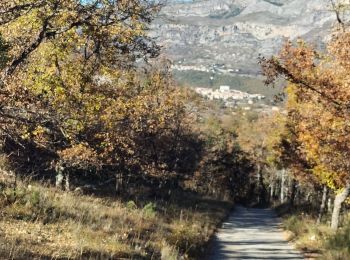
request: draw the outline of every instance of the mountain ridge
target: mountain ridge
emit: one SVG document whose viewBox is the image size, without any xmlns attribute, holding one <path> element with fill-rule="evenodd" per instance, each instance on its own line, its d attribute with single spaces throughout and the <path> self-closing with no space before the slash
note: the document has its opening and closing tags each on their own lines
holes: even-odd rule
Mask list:
<svg viewBox="0 0 350 260">
<path fill-rule="evenodd" d="M 211 71 L 219 66 L 222 72 L 250 75 L 256 75 L 260 72 L 256 61 L 259 55 L 270 56 L 276 54 L 285 40 L 289 39 L 293 40 L 301 36 L 311 42 L 322 46 L 330 32 L 332 25 L 335 21 L 335 16 L 330 10 L 327 0 L 314 0 L 305 2 L 301 0 L 204 0 L 184 3 L 172 2 L 163 9 L 160 15 L 153 24 L 151 34 L 164 48 L 169 57 L 179 69 L 189 66 L 202 71 Z"/>
</svg>

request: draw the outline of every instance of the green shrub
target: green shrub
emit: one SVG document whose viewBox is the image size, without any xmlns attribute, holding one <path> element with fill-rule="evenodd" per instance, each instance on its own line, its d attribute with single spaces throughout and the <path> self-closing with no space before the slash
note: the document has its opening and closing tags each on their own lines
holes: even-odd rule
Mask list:
<svg viewBox="0 0 350 260">
<path fill-rule="evenodd" d="M 39 206 L 40 202 L 40 192 L 38 191 L 34 191 L 30 193 L 29 196 L 28 202 L 33 206 Z"/>
<path fill-rule="evenodd" d="M 4 199 L 8 204 L 12 204 L 16 202 L 17 201 L 21 201 L 24 199 L 25 195 L 25 191 L 21 189 L 17 189 L 5 188 L 3 192 L 2 191 L 2 196 Z"/>
<path fill-rule="evenodd" d="M 156 213 L 156 204 L 152 202 L 151 202 L 147 204 L 146 204 L 142 210 L 144 215 L 145 216 L 151 218 L 155 217 Z"/>
<path fill-rule="evenodd" d="M 137 206 L 135 202 L 131 200 L 132 201 L 128 201 L 126 205 L 127 209 L 132 210 L 138 209 L 137 208 Z"/>
</svg>

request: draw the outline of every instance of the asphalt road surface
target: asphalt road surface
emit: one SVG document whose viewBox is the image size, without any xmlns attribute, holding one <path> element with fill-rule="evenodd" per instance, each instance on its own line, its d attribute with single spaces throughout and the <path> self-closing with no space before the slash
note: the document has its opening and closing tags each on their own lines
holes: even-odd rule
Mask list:
<svg viewBox="0 0 350 260">
<path fill-rule="evenodd" d="M 230 259 L 269 259 L 273 260 L 277 259 L 286 260 L 297 260 L 304 259 L 300 253 L 294 249 L 292 245 L 288 243 L 283 232 L 279 227 L 280 223 L 274 211 L 270 209 L 259 209 L 247 208 L 240 206 L 236 206 L 234 211 L 227 221 L 223 223 L 222 228 L 218 230 L 218 232 L 214 241 L 212 253 L 209 259 L 213 260 Z"/>
</svg>

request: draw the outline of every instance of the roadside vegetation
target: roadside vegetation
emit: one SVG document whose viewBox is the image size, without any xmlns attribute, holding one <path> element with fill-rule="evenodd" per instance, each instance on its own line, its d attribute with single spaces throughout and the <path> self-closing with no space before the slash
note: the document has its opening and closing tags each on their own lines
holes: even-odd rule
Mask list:
<svg viewBox="0 0 350 260">
<path fill-rule="evenodd" d="M 124 201 L 108 197 L 100 197 L 70 192 L 63 192 L 51 187 L 33 183 L 23 183 L 17 184 L 16 188 L 5 187 L 2 182 L 0 205 L 2 209 L 0 223 L 0 259 L 49 259 L 53 258 L 64 259 L 118 259 L 122 258 L 131 259 L 176 259 L 181 256 L 187 259 L 200 257 L 206 250 L 207 243 L 217 226 L 231 208 L 233 203 L 198 196 L 192 192 L 180 192 L 167 201 L 156 200 L 142 201 Z"/>
<path fill-rule="evenodd" d="M 282 219 L 283 228 L 288 231 L 288 238 L 296 247 L 299 250 L 308 258 L 314 259 L 341 260 L 350 258 L 350 250 L 349 229 L 350 227 L 349 214 L 344 214 L 341 223 L 341 228 L 336 232 L 330 227 L 331 209 L 324 216 L 321 222 L 316 221 L 318 217 L 315 213 L 319 210 L 313 205 L 308 205 L 291 207 L 285 204 L 276 206 L 277 212 Z"/>
</svg>

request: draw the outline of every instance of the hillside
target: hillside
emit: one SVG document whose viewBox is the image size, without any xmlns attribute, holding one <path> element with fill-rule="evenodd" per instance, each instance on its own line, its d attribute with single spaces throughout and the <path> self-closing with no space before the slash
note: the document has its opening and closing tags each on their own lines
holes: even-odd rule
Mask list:
<svg viewBox="0 0 350 260">
<path fill-rule="evenodd" d="M 329 32 L 330 26 L 335 20 L 334 14 L 329 11 L 327 0 L 306 1 L 298 0 L 217 0 L 201 1 L 186 1 L 181 3 L 172 1 L 163 9 L 161 14 L 153 25 L 152 35 L 164 46 L 166 52 L 175 63 L 179 70 L 185 70 L 187 66 L 193 66 L 195 70 L 210 71 L 220 68 L 222 73 L 243 75 L 247 74 L 252 75 L 258 74 L 259 70 L 257 59 L 259 55 L 269 56 L 277 53 L 285 39 L 294 39 L 302 37 L 313 43 L 317 43 L 322 46 Z"/>
</svg>

